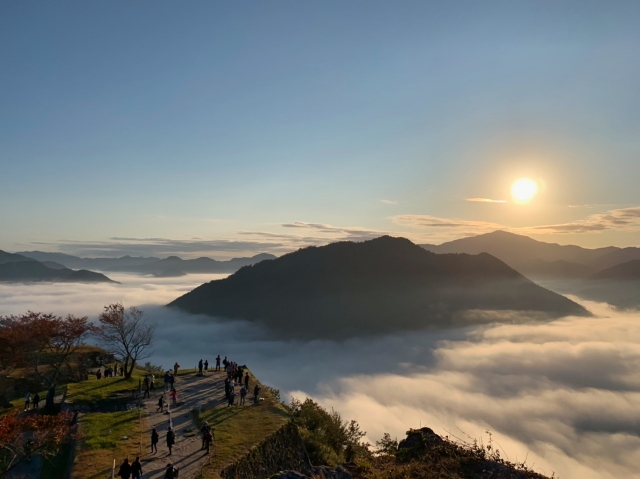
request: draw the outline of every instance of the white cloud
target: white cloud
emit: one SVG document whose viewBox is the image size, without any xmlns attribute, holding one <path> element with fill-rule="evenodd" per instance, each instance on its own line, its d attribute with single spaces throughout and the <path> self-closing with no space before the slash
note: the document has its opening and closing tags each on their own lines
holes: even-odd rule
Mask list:
<svg viewBox="0 0 640 479">
<path fill-rule="evenodd" d="M 382 199 L 379 201 L 381 202 L 388 205 L 397 205 L 398 203 L 398 202 L 394 200 Z"/>
<path fill-rule="evenodd" d="M 505 200 L 500 200 L 484 198 L 467 198 L 466 201 L 469 202 L 493 203 L 507 203 L 507 201 Z"/>
</svg>

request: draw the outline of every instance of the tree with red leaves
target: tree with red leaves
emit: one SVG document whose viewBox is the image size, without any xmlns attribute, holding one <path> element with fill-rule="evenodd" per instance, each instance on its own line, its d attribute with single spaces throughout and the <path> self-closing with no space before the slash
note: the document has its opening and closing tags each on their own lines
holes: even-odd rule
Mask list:
<svg viewBox="0 0 640 479">
<path fill-rule="evenodd" d="M 14 412 L 0 417 L 0 478 L 4 478 L 8 473 L 35 453 L 45 457 L 50 457 L 58 453 L 60 446 L 75 437 L 75 427 L 72 423 L 72 415 L 66 411 L 56 415 L 28 414 L 20 414 Z"/>
</svg>

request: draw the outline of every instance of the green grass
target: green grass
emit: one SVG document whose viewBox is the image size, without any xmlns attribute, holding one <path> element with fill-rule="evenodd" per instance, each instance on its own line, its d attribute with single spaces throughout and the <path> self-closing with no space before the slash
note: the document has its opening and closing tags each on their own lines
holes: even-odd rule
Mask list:
<svg viewBox="0 0 640 479">
<path fill-rule="evenodd" d="M 96 379 L 95 376 L 91 376 L 89 380 L 77 383 L 72 383 L 68 385 L 66 401 L 71 405 L 90 405 L 99 408 L 104 408 L 122 401 L 123 399 L 130 398 L 133 390 L 138 390 L 139 382 L 144 377 L 135 373 L 129 380 L 122 377 Z"/>
<path fill-rule="evenodd" d="M 138 424 L 139 414 L 137 410 L 123 411 L 111 413 L 92 413 L 81 416 L 80 425 L 80 431 L 86 438 L 83 442 L 83 446 L 89 449 L 115 449 L 122 441 L 122 436 L 129 436 Z"/>
<path fill-rule="evenodd" d="M 210 464 L 203 471 L 202 477 L 208 479 L 219 479 L 219 472 L 227 465 L 240 458 L 269 435 L 273 433 L 289 421 L 290 417 L 284 406 L 277 401 L 270 392 L 263 388 L 260 394 L 265 400 L 254 406 L 247 395 L 247 405 L 230 407 L 220 406 L 203 411 L 199 414 L 194 412 L 194 418 L 200 426 L 206 419 L 212 428 L 215 428 L 215 445 Z M 251 385 L 256 383 L 256 378 L 251 375 Z"/>
</svg>

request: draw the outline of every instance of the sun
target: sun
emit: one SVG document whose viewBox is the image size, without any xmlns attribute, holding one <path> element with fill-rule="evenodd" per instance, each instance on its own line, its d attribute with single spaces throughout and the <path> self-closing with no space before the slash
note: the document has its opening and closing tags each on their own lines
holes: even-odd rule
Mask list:
<svg viewBox="0 0 640 479">
<path fill-rule="evenodd" d="M 511 193 L 516 203 L 526 203 L 532 200 L 538 191 L 538 186 L 536 182 L 528 178 L 521 178 L 514 182 L 511 188 Z"/>
</svg>

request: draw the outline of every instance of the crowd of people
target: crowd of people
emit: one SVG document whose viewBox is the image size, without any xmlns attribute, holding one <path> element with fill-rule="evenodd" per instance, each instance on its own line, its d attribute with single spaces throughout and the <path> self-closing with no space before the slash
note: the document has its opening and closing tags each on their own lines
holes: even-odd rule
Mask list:
<svg viewBox="0 0 640 479">
<path fill-rule="evenodd" d="M 246 404 L 246 396 L 250 394 L 251 378 L 246 366 L 241 366 L 225 357 L 222 359 L 219 354 L 215 359 L 215 372 L 225 372 L 224 393 L 228 406 L 236 406 L 236 397 L 239 396 L 237 405 L 242 406 Z M 170 407 L 165 396 L 168 392 L 172 407 L 178 405 L 178 392 L 176 388 L 176 380 L 180 366 L 176 361 L 172 370 L 167 370 L 163 377 L 164 390 L 158 397 L 156 413 L 163 413 Z M 135 462 L 129 463 L 128 457 L 121 465 L 117 476 L 123 479 L 137 479 L 142 477 L 142 469 L 138 456 Z M 200 430 L 202 441 L 201 450 L 205 450 L 208 454 L 214 441 L 214 429 L 205 421 Z M 168 451 L 167 456 L 171 456 L 176 442 L 176 434 L 170 422 L 164 437 Z M 148 374 L 144 379 L 144 398 L 151 398 L 151 392 L 155 391 L 153 374 Z M 151 432 L 151 454 L 157 454 L 160 435 L 157 428 L 153 428 Z M 169 463 L 165 469 L 164 479 L 177 479 L 179 471 L 173 464 Z M 208 360 L 199 359 L 197 370 L 199 375 L 203 375 L 210 370 Z M 253 388 L 253 400 L 256 405 L 260 400 L 260 386 L 256 383 Z"/>
</svg>

